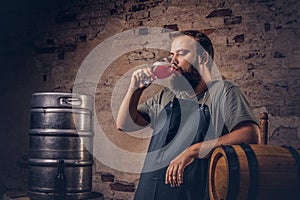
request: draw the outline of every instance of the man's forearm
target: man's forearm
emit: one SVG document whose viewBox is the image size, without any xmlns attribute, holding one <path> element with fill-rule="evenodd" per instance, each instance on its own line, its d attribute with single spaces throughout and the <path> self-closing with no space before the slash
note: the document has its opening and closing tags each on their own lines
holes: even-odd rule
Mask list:
<svg viewBox="0 0 300 200">
<path fill-rule="evenodd" d="M 258 126 L 256 124 L 249 122 L 249 123 L 241 125 L 236 128 L 231 132 L 225 135 L 215 139 L 211 140 L 204 141 L 193 145 L 188 148 L 191 155 L 196 158 L 205 158 L 209 157 L 210 153 L 212 152 L 213 148 L 223 145 L 234 145 L 243 143 L 252 144 L 258 144 L 260 143 L 259 130 Z"/>
<path fill-rule="evenodd" d="M 138 130 L 140 129 L 148 124 L 141 116 L 138 112 L 137 108 L 139 101 L 141 94 L 142 96 L 143 89 L 137 88 L 139 89 L 132 88 L 130 87 L 127 92 L 121 104 L 117 118 L 117 127 L 119 130 L 128 131 L 133 131 Z"/>
</svg>

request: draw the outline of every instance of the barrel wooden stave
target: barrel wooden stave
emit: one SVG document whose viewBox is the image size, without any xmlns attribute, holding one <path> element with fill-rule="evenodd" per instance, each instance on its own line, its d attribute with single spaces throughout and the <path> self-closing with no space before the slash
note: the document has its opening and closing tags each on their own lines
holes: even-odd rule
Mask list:
<svg viewBox="0 0 300 200">
<path fill-rule="evenodd" d="M 257 188 L 257 199 L 265 200 L 266 199 L 287 199 L 298 199 L 297 195 L 298 187 L 296 162 L 288 149 L 281 147 L 266 145 L 251 145 L 257 159 L 259 168 L 259 178 Z M 211 158 L 209 173 L 209 195 L 212 200 L 219 200 L 227 198 L 228 185 L 229 181 L 228 165 L 226 156 L 223 149 L 220 146 L 213 151 Z M 238 157 L 239 165 L 239 184 L 237 189 L 238 193 L 237 199 L 247 199 L 249 188 L 249 182 L 251 178 L 249 174 L 248 160 L 244 151 L 239 145 L 232 145 Z"/>
</svg>

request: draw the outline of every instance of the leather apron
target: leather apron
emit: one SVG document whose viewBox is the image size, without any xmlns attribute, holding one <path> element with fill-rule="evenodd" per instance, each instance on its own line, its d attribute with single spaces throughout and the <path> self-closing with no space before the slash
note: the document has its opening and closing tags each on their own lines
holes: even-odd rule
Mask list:
<svg viewBox="0 0 300 200">
<path fill-rule="evenodd" d="M 194 101 L 174 98 L 169 104 L 167 104 L 157 118 L 149 146 L 148 151 L 140 178 L 139 184 L 136 191 L 134 199 L 137 200 L 200 200 L 205 199 L 208 197 L 206 190 L 208 166 L 208 159 L 196 159 L 188 166 L 184 169 L 183 184 L 178 187 L 177 186 L 173 187 L 165 184 L 165 176 L 167 168 L 171 160 L 173 159 L 189 146 L 204 140 L 210 121 L 210 114 L 207 106 Z"/>
</svg>

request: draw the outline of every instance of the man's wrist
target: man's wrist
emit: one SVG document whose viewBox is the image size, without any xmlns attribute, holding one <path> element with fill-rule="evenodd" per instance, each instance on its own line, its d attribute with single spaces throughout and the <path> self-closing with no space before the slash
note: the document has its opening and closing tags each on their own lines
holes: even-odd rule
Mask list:
<svg viewBox="0 0 300 200">
<path fill-rule="evenodd" d="M 137 93 L 135 92 L 139 93 L 143 92 L 145 88 L 143 88 L 131 86 L 128 88 L 128 92 L 129 91 L 132 93 Z"/>
<path fill-rule="evenodd" d="M 200 146 L 201 146 L 200 143 L 196 143 L 198 144 L 195 144 L 189 147 L 189 150 L 191 157 L 195 158 L 199 158 Z"/>
</svg>

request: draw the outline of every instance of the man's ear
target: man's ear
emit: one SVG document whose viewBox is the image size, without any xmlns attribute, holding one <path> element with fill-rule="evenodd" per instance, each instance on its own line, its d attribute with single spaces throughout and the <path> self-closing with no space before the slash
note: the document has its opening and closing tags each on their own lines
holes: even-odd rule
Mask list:
<svg viewBox="0 0 300 200">
<path fill-rule="evenodd" d="M 199 64 L 207 64 L 209 60 L 209 54 L 207 52 L 203 52 L 202 54 L 198 56 Z"/>
</svg>

